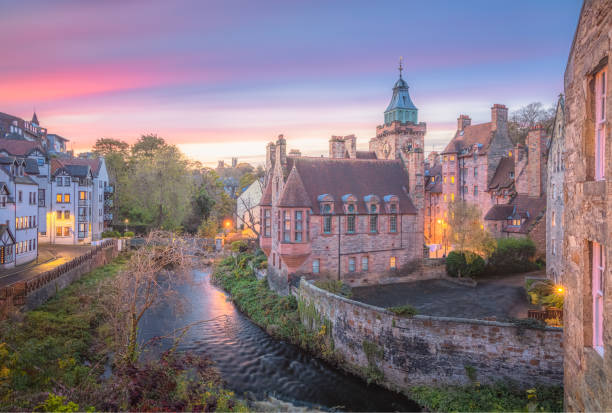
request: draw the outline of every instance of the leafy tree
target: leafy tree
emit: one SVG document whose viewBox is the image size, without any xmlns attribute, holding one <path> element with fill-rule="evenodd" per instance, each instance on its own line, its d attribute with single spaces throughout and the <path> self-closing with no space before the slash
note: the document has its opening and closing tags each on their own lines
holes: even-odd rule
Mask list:
<svg viewBox="0 0 612 413">
<path fill-rule="evenodd" d="M 92 152 L 98 156 L 107 157 L 111 155 L 119 154 L 123 156 L 124 159 L 128 157 L 129 153 L 129 144 L 123 141 L 117 139 L 109 138 L 101 138 L 97 140 L 92 149 Z"/>
<path fill-rule="evenodd" d="M 203 220 L 198 229 L 198 236 L 204 238 L 214 238 L 218 232 L 219 227 L 216 219 L 210 217 Z"/>
<path fill-rule="evenodd" d="M 151 134 L 147 135 L 142 135 L 132 147 L 131 150 L 133 158 L 146 158 L 151 159 L 153 157 L 167 146 L 168 146 L 163 138 L 159 137 L 155 134 Z"/>
<path fill-rule="evenodd" d="M 247 188 L 256 180 L 256 176 L 252 173 L 248 172 L 240 177 L 238 193 L 241 193 Z"/>
<path fill-rule="evenodd" d="M 462 252 L 470 251 L 482 255 L 488 255 L 494 249 L 494 240 L 488 232 L 484 228 L 481 222 L 481 213 L 479 207 L 473 204 L 463 201 L 457 201 L 450 204 L 449 214 L 450 238 L 457 251 Z"/>
<path fill-rule="evenodd" d="M 542 124 L 548 132 L 551 132 L 555 115 L 555 107 L 544 108 L 541 102 L 533 102 L 511 113 L 509 125 L 509 133 L 510 137 L 514 143 L 524 143 L 530 128 L 538 124 Z"/>
</svg>

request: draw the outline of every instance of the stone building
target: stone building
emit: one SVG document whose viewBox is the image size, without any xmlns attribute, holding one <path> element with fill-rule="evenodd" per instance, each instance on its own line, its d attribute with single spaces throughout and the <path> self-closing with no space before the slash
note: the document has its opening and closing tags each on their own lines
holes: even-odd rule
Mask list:
<svg viewBox="0 0 612 413">
<path fill-rule="evenodd" d="M 425 165 L 425 181 L 424 204 L 424 241 L 429 247 L 429 253 L 430 257 L 442 257 L 445 243 L 443 221 L 444 217 L 442 207 L 442 166 L 437 157 L 430 157 L 429 161 Z"/>
<path fill-rule="evenodd" d="M 352 279 L 365 276 L 370 277 L 393 271 L 414 263 L 422 257 L 422 229 L 417 222 L 417 211 L 407 189 L 408 175 L 401 160 L 392 160 L 309 157 L 286 156 L 286 141 L 280 136 L 275 144 L 276 152 L 274 164 L 260 204 L 262 220 L 260 245 L 268 257 L 268 281 L 279 291 L 287 292 L 290 274 L 308 274 L 314 277 L 342 279 L 350 283 Z"/>
<path fill-rule="evenodd" d="M 563 193 L 563 187 L 565 166 L 563 161 L 564 151 L 564 100 L 561 94 L 558 100 L 551 138 L 548 144 L 546 196 L 546 262 L 547 276 L 556 283 L 562 283 L 563 263 L 563 255 L 562 251 L 564 222 L 563 221 L 564 204 Z"/>
<path fill-rule="evenodd" d="M 609 77 L 612 70 L 612 2 L 608 0 L 584 0 L 564 77 L 565 111 L 565 144 L 564 223 L 563 262 L 565 269 L 563 280 L 565 293 L 564 314 L 564 373 L 565 409 L 572 411 L 611 411 L 612 407 L 612 273 L 607 263 L 611 262 L 612 218 L 612 140 L 610 124 L 612 117 L 611 90 Z"/>
</svg>

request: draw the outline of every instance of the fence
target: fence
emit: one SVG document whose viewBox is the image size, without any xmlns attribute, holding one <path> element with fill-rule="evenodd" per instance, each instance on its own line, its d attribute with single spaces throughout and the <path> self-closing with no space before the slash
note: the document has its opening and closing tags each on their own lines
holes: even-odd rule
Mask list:
<svg viewBox="0 0 612 413">
<path fill-rule="evenodd" d="M 539 320 L 544 321 L 547 319 L 554 319 L 563 320 L 563 310 L 556 308 L 549 307 L 544 310 L 528 310 L 528 318 L 536 319 Z"/>
<path fill-rule="evenodd" d="M 9 309 L 15 307 L 19 308 L 25 305 L 28 296 L 46 286 L 53 281 L 86 263 L 92 262 L 106 251 L 110 251 L 113 257 L 117 255 L 118 249 L 115 240 L 107 240 L 94 247 L 86 253 L 52 269 L 37 275 L 29 279 L 17 282 L 6 287 L 0 288 L 0 319 L 5 317 Z"/>
</svg>

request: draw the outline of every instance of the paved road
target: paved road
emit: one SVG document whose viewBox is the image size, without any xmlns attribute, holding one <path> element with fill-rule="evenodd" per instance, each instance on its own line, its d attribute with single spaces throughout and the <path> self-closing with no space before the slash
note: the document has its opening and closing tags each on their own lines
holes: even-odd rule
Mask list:
<svg viewBox="0 0 612 413">
<path fill-rule="evenodd" d="M 510 318 L 525 318 L 530 307 L 527 301 L 524 285 L 525 274 L 514 275 L 481 280 L 475 288 L 456 284 L 445 280 L 430 280 L 389 285 L 358 287 L 352 289 L 355 300 L 382 307 L 390 307 L 409 304 L 417 308 L 419 314 L 437 316 L 475 318 L 481 319 L 494 317 L 499 321 Z"/>
<path fill-rule="evenodd" d="M 34 262 L 28 263 L 15 268 L 8 269 L 0 271 L 0 288 L 32 277 L 36 275 L 54 268 L 83 254 L 90 250 L 92 247 L 88 245 L 61 245 L 39 244 L 39 265 Z"/>
</svg>

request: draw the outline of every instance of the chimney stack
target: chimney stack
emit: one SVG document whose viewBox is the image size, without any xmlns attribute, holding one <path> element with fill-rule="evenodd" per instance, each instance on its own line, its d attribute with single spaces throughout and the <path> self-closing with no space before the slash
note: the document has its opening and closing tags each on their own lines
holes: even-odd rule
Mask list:
<svg viewBox="0 0 612 413">
<path fill-rule="evenodd" d="M 540 197 L 543 193 L 542 181 L 543 169 L 545 168 L 545 164 L 543 160 L 543 152 L 546 145 L 546 131 L 542 125 L 539 124 L 532 127 L 528 133 L 527 140 L 527 145 L 528 149 L 527 156 L 527 166 L 529 189 L 529 196 L 534 197 Z"/>
<path fill-rule="evenodd" d="M 277 151 L 276 160 L 280 161 L 282 167 L 286 166 L 286 139 L 285 141 L 283 134 L 279 134 L 276 143 L 276 149 Z"/>
<path fill-rule="evenodd" d="M 508 124 L 507 126 L 508 116 L 508 110 L 506 106 L 502 104 L 494 104 L 491 110 L 491 116 L 492 130 L 507 134 L 508 130 Z"/>
<path fill-rule="evenodd" d="M 460 115 L 458 119 L 458 123 L 457 127 L 458 131 L 463 131 L 465 127 L 471 125 L 471 118 L 467 115 Z"/>
<path fill-rule="evenodd" d="M 344 138 L 341 136 L 332 136 L 329 142 L 329 157 L 335 159 L 341 159 L 346 158 L 346 144 Z"/>
</svg>

